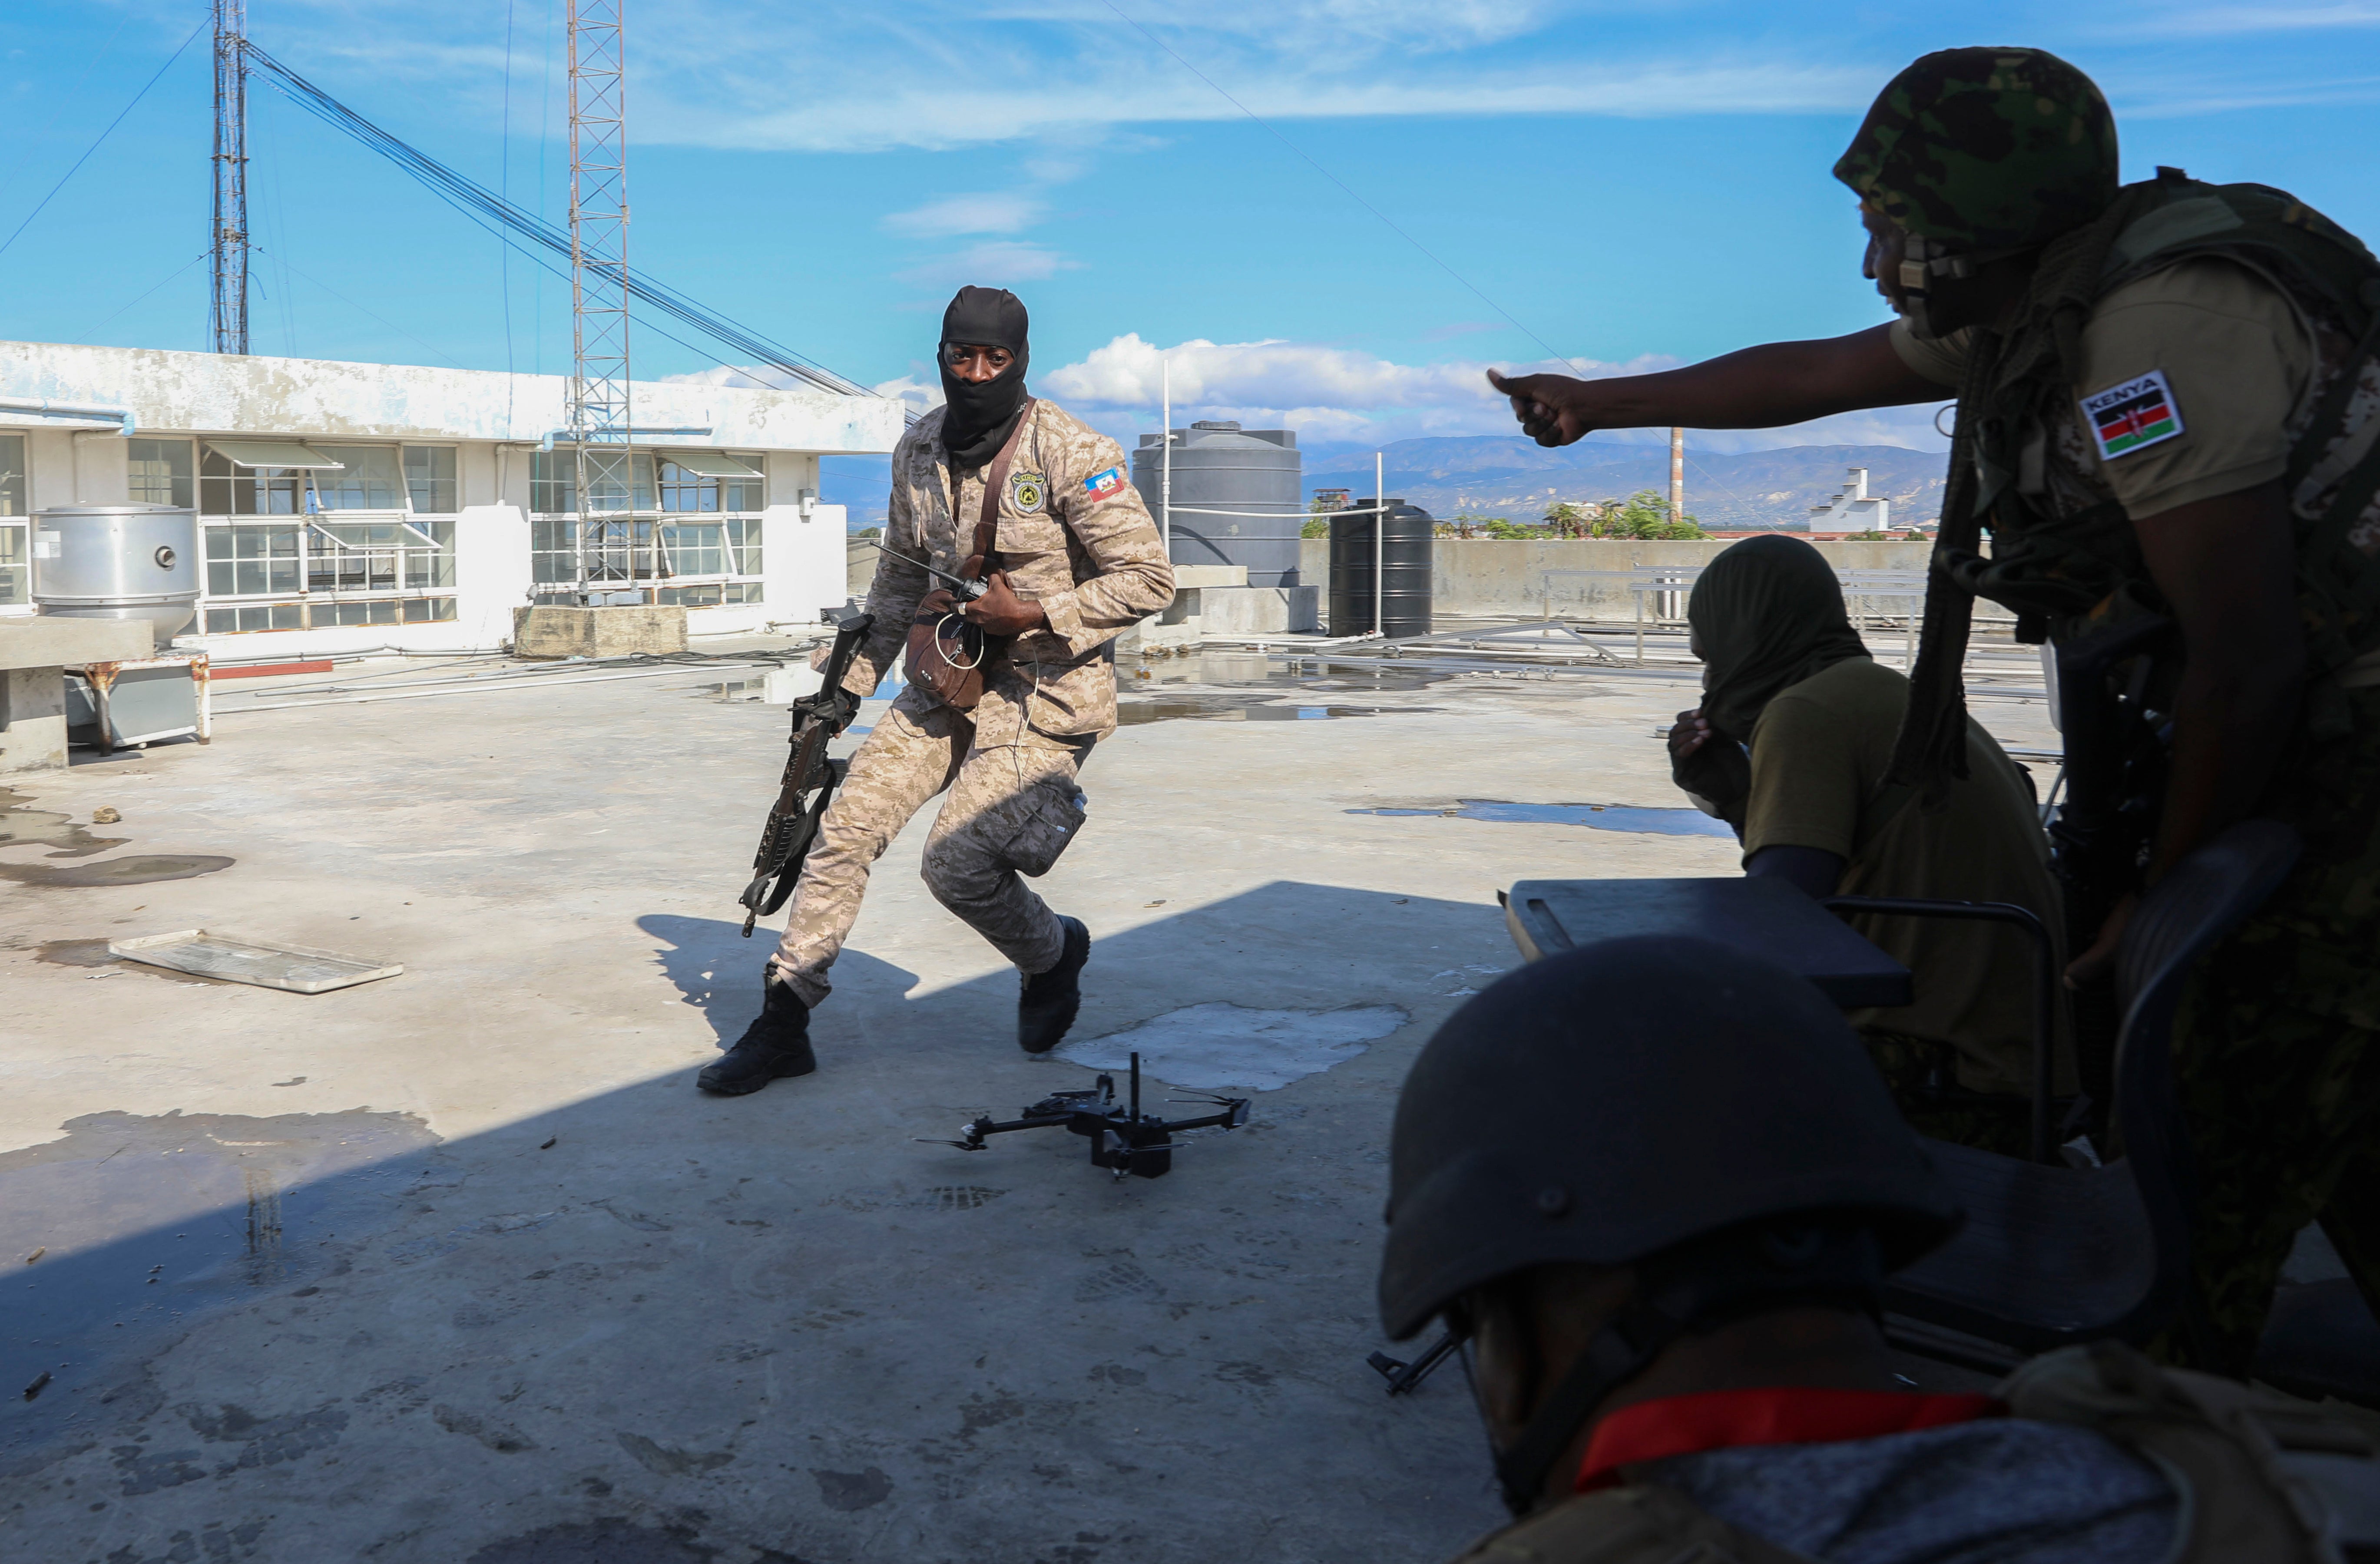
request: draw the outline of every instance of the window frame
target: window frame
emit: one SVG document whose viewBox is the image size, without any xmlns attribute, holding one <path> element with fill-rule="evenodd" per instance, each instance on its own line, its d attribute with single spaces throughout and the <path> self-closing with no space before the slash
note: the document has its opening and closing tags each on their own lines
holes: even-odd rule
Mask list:
<svg viewBox="0 0 2380 1564">
<path fill-rule="evenodd" d="M 372 508 L 323 506 L 311 469 L 243 468 L 213 481 L 236 486 L 249 476 L 285 484 L 295 474 L 294 511 L 222 514 L 206 509 L 207 487 L 200 483 L 201 578 L 200 620 L 206 635 L 450 622 L 457 618 L 460 451 L 455 444 L 443 446 L 455 453 L 455 509 L 451 512 L 417 512 L 404 453 L 410 448 L 441 449 L 431 443 L 313 441 L 320 447 L 387 449 L 395 455 L 395 505 Z M 266 585 L 262 591 L 214 590 L 219 570 L 237 579 L 244 564 L 261 567 Z M 239 554 L 241 530 L 289 533 L 289 551 L 281 552 L 268 536 L 263 553 Z M 218 554 L 218 540 L 230 550 Z"/>
</svg>

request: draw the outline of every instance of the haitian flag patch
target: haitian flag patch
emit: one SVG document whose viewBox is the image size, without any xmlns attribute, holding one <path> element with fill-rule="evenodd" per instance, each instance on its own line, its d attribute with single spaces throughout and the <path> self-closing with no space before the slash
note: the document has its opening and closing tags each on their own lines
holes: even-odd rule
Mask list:
<svg viewBox="0 0 2380 1564">
<path fill-rule="evenodd" d="M 2183 434 L 2184 427 L 2169 386 L 2161 370 L 2153 371 L 2082 398 L 2080 405 L 2089 422 L 2103 462 Z"/>
<path fill-rule="evenodd" d="M 1120 467 L 1111 467 L 1084 479 L 1084 487 L 1094 503 L 1112 498 L 1123 491 L 1126 481 Z"/>
</svg>

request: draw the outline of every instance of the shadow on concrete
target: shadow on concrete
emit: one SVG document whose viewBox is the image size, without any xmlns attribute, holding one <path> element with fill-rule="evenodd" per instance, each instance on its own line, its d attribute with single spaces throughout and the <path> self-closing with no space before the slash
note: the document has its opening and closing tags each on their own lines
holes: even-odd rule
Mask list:
<svg viewBox="0 0 2380 1564">
<path fill-rule="evenodd" d="M 777 930 L 759 925 L 748 940 L 740 935 L 741 922 L 655 914 L 638 918 L 638 927 L 662 943 L 656 954 L 662 971 L 688 1004 L 702 1011 L 722 1049 L 730 1046 L 759 1011 L 764 966 L 777 945 Z M 904 994 L 917 984 L 917 975 L 847 947 L 832 970 L 836 990 L 857 989 Z"/>
<path fill-rule="evenodd" d="M 80 1525 L 43 1473 L 88 1453 L 118 1536 L 140 1505 L 232 1491 L 257 1470 L 410 1439 L 522 1485 L 554 1425 L 622 1423 L 615 1396 L 645 1409 L 606 1458 L 681 1488 L 726 1463 L 686 1431 L 720 1416 L 711 1375 L 738 1375 L 888 1311 L 923 1361 L 1026 1343 L 1065 1363 L 1124 1351 L 1104 1338 L 1111 1319 L 1149 1317 L 1149 1353 L 1179 1358 L 1191 1313 L 1223 1378 L 1189 1377 L 1128 1417 L 1158 1424 L 1182 1402 L 1309 1377 L 1367 1410 L 1377 1391 L 1360 1360 L 1388 1108 L 1419 1032 L 1381 1040 L 1376 1067 L 1320 1076 L 1343 1089 L 1266 1093 L 1254 1129 L 1225 1137 L 1160 1184 L 1116 1185 L 1084 1164 L 1078 1138 L 1016 1136 L 982 1157 L 914 1144 L 987 1107 L 1007 1112 L 1091 1073 L 1014 1049 L 1014 978 L 1004 968 L 910 999 L 917 975 L 853 949 L 818 1024 L 821 1073 L 727 1103 L 697 1095 L 686 1066 L 449 1142 L 408 1111 L 78 1116 L 55 1141 L 0 1155 L 0 1276 L 10 1328 L 0 1340 L 0 1477 L 40 1497 L 11 1525 Z M 1390 992 L 1406 1006 L 1482 985 L 1511 956 L 1497 907 L 1280 881 L 1098 940 L 1076 1037 L 1092 1037 L 1204 1002 L 1330 1010 Z M 638 918 L 667 980 L 725 1043 L 749 1020 L 768 943 L 730 921 L 655 914 Z M 884 1435 L 820 1463 L 817 1485 L 831 1519 L 968 1451 Z M 622 1360 L 590 1411 L 559 1388 L 545 1425 L 480 1393 L 484 1364 L 519 1364 L 523 1381 L 593 1352 Z M 636 1318 L 653 1253 L 686 1249 L 690 1274 L 738 1243 L 763 1255 L 712 1273 L 678 1312 Z M 617 1474 L 589 1477 L 564 1528 L 618 1522 Z M 245 1315 L 208 1342 L 255 1338 L 249 1364 L 173 1351 L 194 1329 Z M 1055 1461 L 1082 1441 L 1067 1410 L 1047 1427 L 1009 1431 Z M 1316 1362 L 1264 1364 L 1320 1318 L 1336 1333 Z M 911 1227 L 985 1210 L 970 1247 Z M 1132 1258 L 1160 1238 L 1196 1276 L 1188 1283 Z M 989 1389 L 961 1421 L 963 1436 L 1015 1415 Z M 1099 1387 L 1137 1387 L 1153 1371 L 1092 1364 Z M 693 1547 L 705 1523 L 678 1514 L 667 1534 Z M 306 1506 L 285 1482 L 258 1514 Z M 944 1389 L 915 1391 L 921 1414 L 936 1418 Z M 96 1556 L 145 1564 L 151 1543 Z M 434 1465 L 403 1478 L 421 1489 L 444 1481 Z M 699 1344 L 698 1367 L 653 1366 Z M 1153 1233 L 1149 1215 L 1168 1211 L 1184 1231 Z M 886 1428 L 913 1422 L 905 1387 Z M 823 1361 L 803 1372 L 867 1375 Z M 390 1431 L 394 1412 L 431 1414 Z"/>
</svg>

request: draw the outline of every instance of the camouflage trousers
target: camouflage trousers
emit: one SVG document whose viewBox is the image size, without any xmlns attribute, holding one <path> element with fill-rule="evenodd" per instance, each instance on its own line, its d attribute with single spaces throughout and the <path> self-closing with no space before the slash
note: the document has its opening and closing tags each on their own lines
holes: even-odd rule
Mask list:
<svg viewBox="0 0 2380 1564">
<path fill-rule="evenodd" d="M 2194 972 L 2174 1027 L 2175 1058 L 2194 1167 L 2193 1271 L 2212 1331 L 2176 1331 L 2158 1345 L 2160 1356 L 2223 1373 L 2244 1373 L 2268 1313 L 2281 1269 L 2300 1229 L 2318 1219 L 2374 1312 L 2380 1314 L 2380 689 L 2352 692 L 2353 736 L 2293 757 L 2285 768 L 2286 799 L 2271 812 L 2300 826 L 2305 852 L 2285 885 Z"/>
<path fill-rule="evenodd" d="M 815 1008 L 831 991 L 827 975 L 858 915 L 870 867 L 917 812 L 938 794 L 949 791 L 924 848 L 920 875 L 934 896 L 1027 975 L 1049 970 L 1063 953 L 1063 931 L 1055 914 L 1019 878 L 1047 872 L 1086 818 L 1075 779 L 1093 740 L 1052 737 L 1025 727 L 1020 744 L 978 748 L 971 717 L 923 696 L 912 685 L 884 713 L 851 760 L 846 782 L 828 807 L 797 881 L 784 934 L 771 964 L 805 1003 Z"/>
<path fill-rule="evenodd" d="M 2022 1096 L 1988 1097 L 1979 1093 L 1949 1097 L 1933 1088 L 1935 1080 L 1955 1080 L 1956 1050 L 1947 1044 L 1880 1028 L 1862 1028 L 1859 1035 L 1906 1120 L 1921 1135 L 2022 1158 L 2030 1155 L 2030 1097 Z"/>
</svg>

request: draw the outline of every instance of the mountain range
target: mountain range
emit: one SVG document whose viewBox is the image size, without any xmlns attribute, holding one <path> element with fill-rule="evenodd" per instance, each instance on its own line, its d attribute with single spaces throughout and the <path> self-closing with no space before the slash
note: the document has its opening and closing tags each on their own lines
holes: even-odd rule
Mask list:
<svg viewBox="0 0 2380 1564">
<path fill-rule="evenodd" d="M 1461 513 L 1535 524 L 1555 501 L 1599 502 L 1650 489 L 1667 494 L 1669 463 L 1667 447 L 1588 441 L 1549 450 L 1520 436 L 1420 437 L 1383 446 L 1389 492 L 1447 520 Z M 1730 455 L 1687 450 L 1684 508 L 1706 527 L 1806 527 L 1810 512 L 1845 486 L 1848 468 L 1866 467 L 1871 496 L 1890 499 L 1895 525 L 1932 522 L 1937 517 L 1947 465 L 1943 455 L 1885 445 L 1803 445 Z M 823 499 L 846 505 L 851 528 L 882 525 L 889 463 L 884 456 L 829 456 L 820 461 Z M 1343 488 L 1359 497 L 1372 493 L 1372 447 L 1348 443 L 1319 443 L 1304 448 L 1303 489 Z"/>
</svg>

